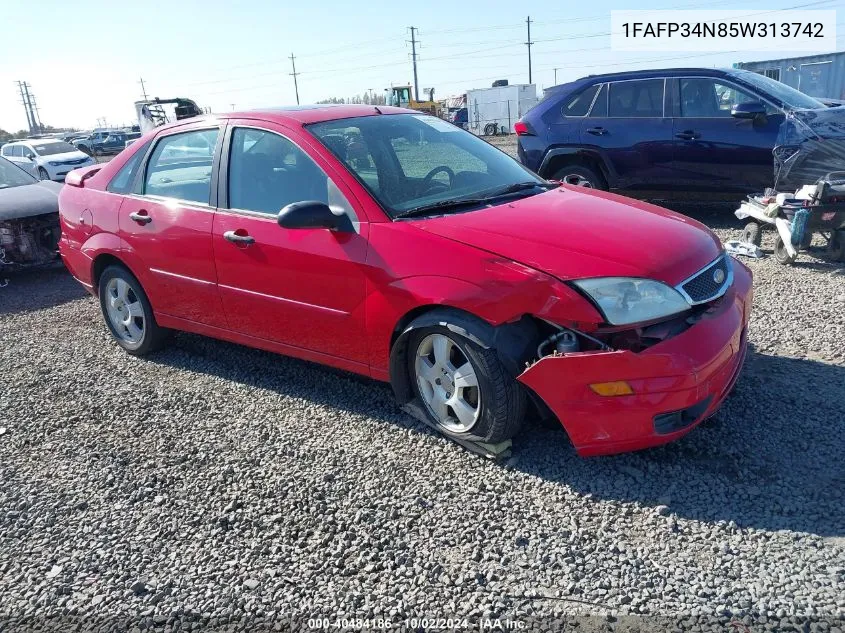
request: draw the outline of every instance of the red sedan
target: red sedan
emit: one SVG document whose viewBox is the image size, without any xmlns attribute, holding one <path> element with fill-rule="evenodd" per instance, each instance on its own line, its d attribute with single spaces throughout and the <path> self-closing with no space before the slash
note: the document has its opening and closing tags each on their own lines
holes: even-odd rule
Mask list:
<svg viewBox="0 0 845 633">
<path fill-rule="evenodd" d="M 131 354 L 145 354 L 162 346 L 169 330 L 184 330 L 318 362 L 390 382 L 401 404 L 416 400 L 441 431 L 458 438 L 493 444 L 517 434 L 527 409 L 558 417 L 581 456 L 639 449 L 676 439 L 714 412 L 732 388 L 742 367 L 752 295 L 750 270 L 725 254 L 718 239 L 700 223 L 660 208 L 607 193 L 559 185 L 541 179 L 486 142 L 440 119 L 398 108 L 361 106 L 309 107 L 237 113 L 191 119 L 151 131 L 109 163 L 72 171 L 60 196 L 61 254 L 69 270 L 100 302 L 105 321 L 116 342 Z"/>
</svg>

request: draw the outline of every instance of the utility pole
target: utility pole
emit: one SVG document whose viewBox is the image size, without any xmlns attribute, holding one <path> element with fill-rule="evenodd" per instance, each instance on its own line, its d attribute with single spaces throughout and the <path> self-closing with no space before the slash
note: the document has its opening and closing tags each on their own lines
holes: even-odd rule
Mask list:
<svg viewBox="0 0 845 633">
<path fill-rule="evenodd" d="M 530 16 L 528 16 L 526 20 L 527 28 L 527 40 L 526 45 L 528 49 L 528 81 L 530 85 L 532 82 L 532 76 L 531 53 L 531 46 L 534 44 L 531 40 L 530 26 L 531 22 Z"/>
<path fill-rule="evenodd" d="M 298 86 L 296 77 L 299 73 L 296 72 L 295 65 L 295 57 L 292 52 L 290 57 L 292 64 L 292 73 L 289 74 L 293 76 L 295 86 L 296 100 L 298 106 L 300 103 L 298 92 Z"/>
<path fill-rule="evenodd" d="M 144 100 L 147 101 L 148 99 L 143 78 L 141 76 L 140 81 L 140 83 Z"/>
<path fill-rule="evenodd" d="M 557 85 L 557 71 L 560 69 L 558 68 L 554 68 L 554 85 Z"/>
<path fill-rule="evenodd" d="M 23 85 L 28 110 L 32 121 L 31 132 L 36 133 L 41 133 L 41 126 L 35 109 L 33 105 L 33 99 L 34 95 L 30 95 L 28 82 L 24 82 Z"/>
<path fill-rule="evenodd" d="M 410 27 L 411 34 L 412 54 L 414 81 L 414 89 L 415 101 L 419 102 L 417 66 L 417 62 L 416 45 L 419 43 L 415 36 L 417 28 L 413 26 Z"/>
<path fill-rule="evenodd" d="M 34 124 L 31 118 L 31 115 L 28 103 L 25 96 L 24 89 L 24 83 L 20 81 L 17 81 L 18 86 L 20 91 L 21 98 L 21 102 L 24 106 L 27 119 L 27 123 L 30 133 L 32 133 L 34 128 Z"/>
</svg>

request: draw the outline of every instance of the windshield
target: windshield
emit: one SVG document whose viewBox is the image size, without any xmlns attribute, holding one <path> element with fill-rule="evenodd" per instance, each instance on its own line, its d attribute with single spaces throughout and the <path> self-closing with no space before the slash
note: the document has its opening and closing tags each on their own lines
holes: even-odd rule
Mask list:
<svg viewBox="0 0 845 633">
<path fill-rule="evenodd" d="M 547 184 L 507 155 L 472 134 L 436 117 L 423 115 L 399 114 L 344 119 L 311 124 L 308 128 L 325 146 L 341 160 L 393 218 L 414 209 L 456 200 L 486 196 L 492 191 L 523 183 Z"/>
<path fill-rule="evenodd" d="M 46 156 L 77 151 L 77 148 L 70 144 L 62 141 L 58 142 L 55 142 L 39 144 L 33 144 L 32 146 L 37 155 L 42 156 Z"/>
<path fill-rule="evenodd" d="M 29 175 L 23 170 L 4 158 L 0 158 L 0 189 L 32 184 L 38 180 Z"/>
<path fill-rule="evenodd" d="M 739 79 L 780 101 L 785 108 L 792 109 L 820 109 L 826 107 L 821 102 L 787 85 L 760 74 L 748 71 L 742 71 L 735 74 Z"/>
</svg>

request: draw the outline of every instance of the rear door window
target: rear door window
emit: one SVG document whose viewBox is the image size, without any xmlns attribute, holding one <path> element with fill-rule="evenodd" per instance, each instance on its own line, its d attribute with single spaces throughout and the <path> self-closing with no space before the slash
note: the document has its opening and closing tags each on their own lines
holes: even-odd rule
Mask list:
<svg viewBox="0 0 845 633">
<path fill-rule="evenodd" d="M 198 130 L 166 136 L 159 140 L 148 162 L 144 181 L 143 194 L 206 204 L 210 202 L 210 188 L 213 158 L 219 130 L 215 129 Z"/>
<path fill-rule="evenodd" d="M 623 118 L 654 118 L 663 117 L 664 85 L 664 79 L 633 80 L 617 82 L 610 84 L 608 109 L 610 117 Z"/>
</svg>

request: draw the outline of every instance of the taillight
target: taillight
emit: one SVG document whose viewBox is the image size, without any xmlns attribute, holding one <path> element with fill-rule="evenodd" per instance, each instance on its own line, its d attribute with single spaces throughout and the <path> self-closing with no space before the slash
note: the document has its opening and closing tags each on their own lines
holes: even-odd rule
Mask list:
<svg viewBox="0 0 845 633">
<path fill-rule="evenodd" d="M 519 136 L 525 136 L 534 135 L 526 122 L 519 120 L 514 125 L 514 132 Z"/>
</svg>

